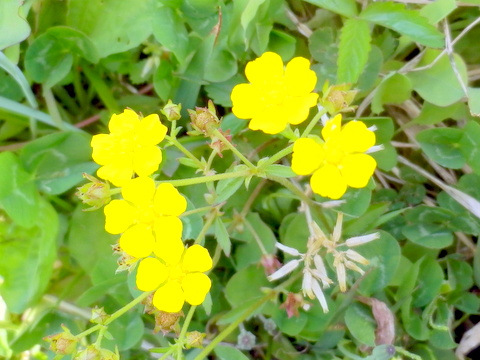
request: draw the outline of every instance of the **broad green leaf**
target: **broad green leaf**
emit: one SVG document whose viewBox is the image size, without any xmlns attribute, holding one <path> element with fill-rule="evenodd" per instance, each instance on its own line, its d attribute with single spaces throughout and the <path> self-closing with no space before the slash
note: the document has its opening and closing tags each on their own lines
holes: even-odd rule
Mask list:
<svg viewBox="0 0 480 360">
<path fill-rule="evenodd" d="M 411 124 L 431 125 L 439 123 L 446 119 L 452 118 L 456 118 L 465 106 L 464 104 L 458 103 L 448 106 L 438 106 L 425 101 L 420 112 L 419 116 L 414 119 Z"/>
<path fill-rule="evenodd" d="M 244 30 L 247 30 L 247 28 L 252 21 L 255 17 L 260 7 L 266 1 L 270 1 L 268 0 L 246 0 L 246 4 L 243 10 L 240 21 L 241 25 Z"/>
<path fill-rule="evenodd" d="M 307 240 L 310 235 L 307 222 L 304 214 L 298 214 L 292 213 L 283 219 L 280 229 L 280 242 L 285 245 L 295 248 L 301 252 L 305 253 L 307 249 Z"/>
<path fill-rule="evenodd" d="M 236 272 L 229 280 L 225 288 L 225 295 L 230 304 L 233 308 L 241 305 L 247 301 L 263 296 L 264 294 L 261 289 L 263 287 L 270 287 L 272 286 L 267 279 L 263 269 L 256 264 L 253 264 Z"/>
<path fill-rule="evenodd" d="M 31 142 L 22 149 L 20 154 L 20 158 L 26 169 L 35 175 L 36 181 L 40 190 L 48 194 L 56 195 L 64 192 L 84 181 L 82 173 L 91 173 L 99 167 L 91 161 L 90 136 L 79 132 L 64 132 L 47 135 Z"/>
<path fill-rule="evenodd" d="M 221 218 L 217 218 L 214 223 L 215 229 L 215 237 L 217 240 L 218 244 L 222 249 L 227 257 L 230 256 L 231 247 L 231 243 L 229 235 L 227 230 Z"/>
<path fill-rule="evenodd" d="M 435 105 L 443 107 L 451 105 L 462 99 L 465 95 L 450 62 L 448 55 L 443 55 L 436 63 L 432 65 L 433 62 L 441 52 L 434 49 L 427 49 L 424 55 L 418 65 L 418 67 L 429 66 L 423 70 L 410 72 L 407 76 L 412 80 L 414 90 L 425 100 Z M 467 71 L 465 63 L 459 55 L 454 54 L 455 63 L 459 73 L 464 82 L 467 83 Z"/>
<path fill-rule="evenodd" d="M 0 173 L 5 175 L 0 177 L 0 209 L 3 209 L 6 213 L 14 222 L 23 227 L 30 228 L 35 224 L 40 213 L 40 199 L 32 175 L 26 172 L 20 162 L 14 154 L 9 152 L 4 152 L 0 154 Z"/>
<path fill-rule="evenodd" d="M 382 112 L 384 108 L 383 105 L 388 104 L 400 104 L 409 99 L 411 95 L 412 89 L 412 84 L 410 79 L 404 75 L 399 73 L 395 73 L 385 78 L 378 87 L 373 97 L 371 106 L 374 113 L 378 113 Z"/>
<path fill-rule="evenodd" d="M 470 113 L 474 116 L 479 117 L 480 115 L 480 88 L 473 88 L 469 87 L 468 90 L 468 104 L 470 109 Z"/>
<path fill-rule="evenodd" d="M 448 279 L 451 285 L 455 291 L 462 291 L 469 290 L 473 285 L 473 271 L 471 266 L 469 263 L 455 259 L 452 257 L 447 259 Z"/>
<path fill-rule="evenodd" d="M 416 138 L 419 143 L 421 148 L 429 158 L 447 168 L 458 169 L 465 165 L 466 159 L 460 148 L 460 143 L 463 136 L 463 131 L 455 128 L 434 128 L 432 129 L 427 129 L 422 131 L 417 134 Z"/>
<path fill-rule="evenodd" d="M 295 177 L 296 175 L 293 171 L 290 166 L 286 166 L 278 164 L 271 164 L 273 165 L 269 165 L 265 168 L 265 172 L 267 175 L 271 175 L 286 178 Z"/>
<path fill-rule="evenodd" d="M 130 311 L 123 315 L 118 319 L 108 326 L 108 330 L 113 337 L 113 340 L 105 339 L 102 342 L 102 346 L 114 350 L 117 345 L 119 351 L 124 351 L 133 347 L 142 340 L 144 333 L 144 324 L 138 311 Z"/>
<path fill-rule="evenodd" d="M 470 165 L 476 174 L 480 174 L 480 126 L 477 122 L 473 121 L 469 121 L 463 129 L 464 133 L 462 138 L 460 141 L 460 150 L 466 159 L 468 165 Z"/>
<path fill-rule="evenodd" d="M 444 46 L 443 36 L 434 26 L 429 23 L 427 19 L 420 15 L 418 11 L 406 9 L 405 4 L 396 3 L 390 2 L 376 2 L 372 3 L 364 10 L 360 13 L 360 18 L 391 29 L 409 37 L 414 41 L 426 46 L 438 48 Z"/>
<path fill-rule="evenodd" d="M 28 307 L 33 305 L 43 294 L 50 281 L 54 262 L 56 258 L 56 241 L 59 225 L 57 213 L 47 201 L 40 199 L 38 212 L 33 219 L 33 226 L 29 229 L 18 226 L 12 223 L 8 224 L 4 221 L 1 226 L 9 226 L 8 231 L 0 228 L 0 253 L 5 255 L 0 263 L 0 269 L 4 282 L 0 288 L 0 292 L 10 311 L 14 313 L 22 313 Z"/>
<path fill-rule="evenodd" d="M 358 19 L 348 19 L 344 24 L 341 31 L 339 49 L 339 53 L 337 61 L 338 68 L 337 71 L 337 81 L 340 83 L 356 83 L 364 69 L 368 59 L 368 55 L 371 48 L 370 44 L 371 40 L 369 25 L 366 21 Z"/>
<path fill-rule="evenodd" d="M 456 4 L 455 0 L 436 0 L 426 5 L 420 10 L 420 14 L 429 20 L 430 24 L 435 24 L 449 15 L 452 11 L 456 9 Z"/>
<path fill-rule="evenodd" d="M 30 34 L 31 30 L 29 24 L 23 16 L 22 6 L 24 1 L 18 0 L 4 0 L 0 2 L 0 51 L 15 44 L 19 43 L 27 38 Z"/>
<path fill-rule="evenodd" d="M 328 10 L 347 17 L 353 17 L 358 14 L 356 1 L 352 0 L 307 0 L 305 1 L 317 6 Z"/>
<path fill-rule="evenodd" d="M 159 43 L 168 50 L 174 53 L 178 61 L 182 64 L 186 59 L 189 49 L 189 42 L 188 33 L 182 18 L 173 8 L 165 6 L 156 8 L 153 14 L 153 34 Z"/>
<path fill-rule="evenodd" d="M 152 18 L 155 2 L 148 0 L 125 1 L 109 0 L 70 0 L 67 16 L 67 25 L 84 33 L 92 40 L 96 47 L 100 58 L 103 58 L 109 55 L 129 50 L 136 47 L 152 33 Z"/>
<path fill-rule="evenodd" d="M 216 188 L 217 197 L 215 199 L 217 203 L 223 202 L 229 199 L 232 195 L 236 193 L 243 183 L 244 179 L 243 177 L 239 177 L 235 178 L 225 179 L 218 181 Z"/>
<path fill-rule="evenodd" d="M 231 78 L 236 74 L 238 69 L 237 60 L 231 52 L 218 46 L 214 48 L 208 63 L 205 68 L 205 73 L 204 77 L 206 81 L 213 82 L 222 82 L 226 81 Z"/>
<path fill-rule="evenodd" d="M 354 248 L 354 250 L 361 254 L 370 261 L 368 273 L 362 281 L 361 281 L 359 289 L 362 294 L 369 296 L 373 294 L 387 286 L 396 273 L 400 260 L 401 254 L 400 247 L 397 240 L 388 233 L 380 230 L 380 238 L 363 245 Z"/>
<path fill-rule="evenodd" d="M 270 32 L 268 47 L 269 51 L 272 51 L 280 55 L 284 61 L 290 60 L 295 54 L 296 46 L 297 41 L 296 38 L 284 32 L 275 29 Z"/>
<path fill-rule="evenodd" d="M 376 325 L 371 312 L 366 305 L 355 303 L 353 305 L 349 306 L 345 314 L 345 323 L 352 336 L 362 344 L 368 346 L 375 346 L 375 331 Z"/>
<path fill-rule="evenodd" d="M 365 213 L 370 205 L 372 192 L 367 185 L 367 188 L 357 189 L 349 188 L 346 193 L 342 198 L 346 202 L 342 204 L 336 209 L 341 211 L 346 214 L 357 217 Z M 370 184 L 372 184 L 372 180 L 370 180 Z"/>
<path fill-rule="evenodd" d="M 219 346 L 216 346 L 214 351 L 217 356 L 219 360 L 246 360 L 250 359 L 246 356 L 239 350 L 234 347 L 218 345 Z"/>
<path fill-rule="evenodd" d="M 428 339 L 430 335 L 430 330 L 427 325 L 427 321 L 424 317 L 411 307 L 411 297 L 406 301 L 405 301 L 401 307 L 401 319 L 403 323 L 405 329 L 408 334 L 415 339 L 420 341 L 424 341 Z"/>
<path fill-rule="evenodd" d="M 440 288 L 444 279 L 444 274 L 442 269 L 437 260 L 437 259 L 426 257 L 420 265 L 418 279 L 416 288 L 412 295 L 412 306 L 417 307 L 423 307 L 430 303 L 439 294 Z"/>
<path fill-rule="evenodd" d="M 35 82 L 42 83 L 49 87 L 53 86 L 63 79 L 69 73 L 73 63 L 74 55 L 80 56 L 91 62 L 98 62 L 98 57 L 97 52 L 93 44 L 82 32 L 75 29 L 63 26 L 59 26 L 51 28 L 34 40 L 27 50 L 25 57 L 25 67 Z"/>
</svg>

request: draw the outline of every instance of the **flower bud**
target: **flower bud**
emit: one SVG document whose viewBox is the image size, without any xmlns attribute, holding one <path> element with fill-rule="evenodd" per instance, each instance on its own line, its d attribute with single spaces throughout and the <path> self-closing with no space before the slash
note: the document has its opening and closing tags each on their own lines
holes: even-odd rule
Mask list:
<svg viewBox="0 0 480 360">
<path fill-rule="evenodd" d="M 170 100 L 169 99 L 166 105 L 165 105 L 161 111 L 161 113 L 168 119 L 166 120 L 172 121 L 179 120 L 181 117 L 181 104 L 175 104 Z"/>
<path fill-rule="evenodd" d="M 239 336 L 238 334 L 237 343 L 237 348 L 241 350 L 246 350 L 248 351 L 253 349 L 253 348 L 256 344 L 256 339 L 255 335 L 250 332 L 245 330 L 241 330 Z"/>
<path fill-rule="evenodd" d="M 298 317 L 299 315 L 299 308 L 303 307 L 305 303 L 304 298 L 299 294 L 289 292 L 285 301 L 285 302 L 280 305 L 280 308 L 286 310 L 288 318 L 290 318 L 293 316 Z"/>
<path fill-rule="evenodd" d="M 179 333 L 180 328 L 178 323 L 180 318 L 184 316 L 183 312 L 173 313 L 164 312 L 164 311 L 155 310 L 154 315 L 155 313 L 155 324 L 154 333 L 161 331 L 164 335 L 171 332 Z"/>
<path fill-rule="evenodd" d="M 83 177 L 91 181 L 90 182 L 78 188 L 75 195 L 81 199 L 83 203 L 91 206 L 92 207 L 84 210 L 85 211 L 91 211 L 96 210 L 109 203 L 111 199 L 110 194 L 110 187 L 107 182 L 103 182 L 92 176 L 88 174 L 84 173 Z"/>
<path fill-rule="evenodd" d="M 102 360 L 101 350 L 100 350 L 94 346 L 96 345 L 91 345 L 89 346 L 83 350 L 77 353 L 73 359 L 76 360 Z"/>
<path fill-rule="evenodd" d="M 281 266 L 282 265 L 275 255 L 271 254 L 263 254 L 261 260 L 261 264 L 263 267 L 267 276 L 271 275 L 272 274 L 278 270 Z"/>
<path fill-rule="evenodd" d="M 355 97 L 358 92 L 357 90 L 350 90 L 352 84 L 331 85 L 333 86 L 328 87 L 328 82 L 324 87 L 323 92 L 323 96 L 319 102 L 322 106 L 326 108 L 331 115 L 336 114 L 340 112 L 344 112 L 353 111 L 355 107 L 350 105 L 353 101 Z"/>
<path fill-rule="evenodd" d="M 214 129 L 218 128 L 220 124 L 220 121 L 217 116 L 215 108 L 212 101 L 209 100 L 207 108 L 196 107 L 195 110 L 188 110 L 191 120 L 192 127 L 199 133 L 203 133 L 204 135 L 208 137 L 212 135 Z"/>
<path fill-rule="evenodd" d="M 119 354 L 106 349 L 101 349 L 100 352 L 100 360 L 118 360 L 120 359 Z"/>
<path fill-rule="evenodd" d="M 45 337 L 44 340 L 50 343 L 50 349 L 57 354 L 65 355 L 74 353 L 75 351 L 78 340 L 74 335 L 72 335 L 69 329 L 63 325 L 62 326 L 64 332 Z"/>
<path fill-rule="evenodd" d="M 100 308 L 96 307 L 92 309 L 92 316 L 90 320 L 92 323 L 101 324 L 103 325 L 110 317 L 104 310 L 104 308 L 102 307 Z"/>
<path fill-rule="evenodd" d="M 193 331 L 191 332 L 187 332 L 186 335 L 186 348 L 188 349 L 193 347 L 198 348 L 202 348 L 203 346 L 203 340 L 206 336 L 206 334 L 198 331 Z"/>
</svg>

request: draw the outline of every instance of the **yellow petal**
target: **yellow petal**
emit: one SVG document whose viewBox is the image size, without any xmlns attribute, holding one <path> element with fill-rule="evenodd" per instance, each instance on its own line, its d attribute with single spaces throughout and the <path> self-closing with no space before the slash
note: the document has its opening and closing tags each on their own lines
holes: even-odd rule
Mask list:
<svg viewBox="0 0 480 360">
<path fill-rule="evenodd" d="M 189 304 L 194 305 L 200 305 L 204 301 L 206 294 L 210 291 L 211 285 L 211 281 L 208 276 L 202 273 L 190 273 L 185 276 L 182 282 L 182 287 L 185 295 L 185 299 Z"/>
<path fill-rule="evenodd" d="M 95 162 L 100 165 L 104 165 L 112 161 L 115 155 L 114 151 L 112 151 L 115 146 L 113 137 L 109 135 L 105 134 L 100 134 L 92 137 L 91 143 L 92 151 L 92 157 Z"/>
<path fill-rule="evenodd" d="M 174 265 L 179 264 L 182 256 L 185 250 L 184 244 L 180 238 L 174 240 L 168 241 L 157 241 L 157 242 L 154 248 L 154 252 L 156 256 L 162 260 L 168 265 Z"/>
<path fill-rule="evenodd" d="M 133 110 L 125 109 L 124 112 L 118 115 L 117 114 L 113 114 L 109 122 L 109 129 L 111 133 L 120 133 L 133 131 L 140 121 L 137 114 Z"/>
<path fill-rule="evenodd" d="M 123 185 L 122 190 L 122 195 L 124 199 L 134 204 L 139 204 L 152 203 L 155 190 L 155 184 L 154 180 L 148 177 L 139 177 L 130 180 Z"/>
<path fill-rule="evenodd" d="M 140 176 L 148 176 L 152 174 L 157 171 L 162 160 L 162 154 L 160 149 L 156 146 L 144 146 L 136 149 L 134 153 L 133 162 L 133 171 Z"/>
<path fill-rule="evenodd" d="M 288 122 L 293 125 L 297 125 L 301 123 L 307 119 L 311 108 L 317 104 L 318 94 L 313 93 L 300 97 L 291 97 L 287 98 L 283 105 L 284 113 L 286 117 Z"/>
<path fill-rule="evenodd" d="M 104 211 L 106 219 L 105 222 L 105 229 L 108 233 L 115 234 L 119 234 L 123 232 L 130 226 L 131 226 L 135 218 L 135 210 L 130 204 L 123 200 L 112 200 L 109 204 L 104 207 Z"/>
<path fill-rule="evenodd" d="M 184 254 L 182 266 L 185 272 L 204 272 L 210 270 L 212 267 L 212 260 L 209 254 L 207 249 L 197 244 L 196 244 L 186 249 L 185 254 Z"/>
<path fill-rule="evenodd" d="M 271 52 L 266 52 L 260 57 L 255 60 L 249 62 L 246 66 L 245 73 L 248 80 L 253 84 L 257 83 L 261 84 L 265 82 L 276 81 L 284 76 L 284 71 L 283 62 L 281 58 L 278 54 Z"/>
<path fill-rule="evenodd" d="M 320 170 L 315 171 L 311 178 L 310 182 L 313 192 L 325 197 L 333 199 L 338 199 L 343 196 L 347 189 L 347 185 L 345 180 L 342 176 L 338 168 L 332 165 L 328 164 L 318 169 Z"/>
<path fill-rule="evenodd" d="M 325 141 L 327 141 L 331 136 L 339 134 L 341 130 L 341 126 L 342 116 L 341 114 L 337 114 L 335 117 L 327 121 L 323 129 L 322 130 L 322 136 Z"/>
<path fill-rule="evenodd" d="M 158 259 L 152 258 L 146 258 L 140 262 L 137 270 L 136 281 L 137 288 L 142 291 L 151 291 L 155 289 L 159 286 L 166 281 L 168 275 L 168 271 L 165 265 L 161 263 Z"/>
<path fill-rule="evenodd" d="M 374 132 L 369 130 L 363 122 L 359 121 L 350 121 L 345 125 L 341 131 L 340 136 L 341 145 L 345 152 L 349 153 L 360 152 L 364 152 L 371 148 L 371 147 L 375 145 L 376 138 Z"/>
<path fill-rule="evenodd" d="M 144 146 L 152 146 L 156 145 L 161 142 L 164 138 L 167 132 L 167 127 L 162 124 L 157 114 L 151 114 L 141 120 L 137 127 L 136 132 L 137 137 L 136 140 L 137 144 Z"/>
<path fill-rule="evenodd" d="M 101 167 L 97 171 L 97 176 L 112 183 L 116 186 L 120 187 L 132 178 L 133 173 L 132 164 L 126 158 L 122 163 L 118 162 L 107 164 Z"/>
<path fill-rule="evenodd" d="M 174 216 L 156 216 L 154 223 L 154 228 L 156 236 L 156 240 L 160 245 L 164 242 L 174 241 L 182 238 L 183 226 L 182 221 L 178 217 Z"/>
<path fill-rule="evenodd" d="M 341 172 L 347 183 L 349 187 L 358 188 L 362 188 L 366 186 L 370 178 L 373 174 L 376 167 L 376 162 L 374 158 L 369 155 L 365 154 L 353 154 L 345 156 L 341 164 Z"/>
<path fill-rule="evenodd" d="M 250 119 L 254 117 L 256 113 L 261 110 L 260 94 L 257 87 L 250 84 L 237 84 L 233 89 L 231 95 L 232 105 L 233 103 L 232 111 L 237 118 L 244 119 Z"/>
<path fill-rule="evenodd" d="M 321 166 L 324 156 L 324 151 L 322 145 L 318 144 L 315 140 L 308 138 L 301 138 L 295 141 L 293 149 L 292 162 L 292 169 L 296 174 L 301 175 L 307 175 L 312 173 Z"/>
<path fill-rule="evenodd" d="M 252 119 L 249 124 L 249 128 L 252 130 L 260 130 L 268 134 L 277 134 L 284 130 L 288 122 L 288 119 L 285 113 L 281 111 L 281 108 L 277 107 L 269 106 L 264 112 L 258 113 Z"/>
<path fill-rule="evenodd" d="M 184 212 L 187 208 L 187 204 L 186 200 L 178 191 L 174 186 L 169 183 L 161 183 L 157 188 L 154 198 L 154 202 L 155 212 L 160 215 L 167 215 L 178 216 Z"/>
<path fill-rule="evenodd" d="M 152 252 L 154 247 L 155 241 L 152 230 L 151 228 L 144 224 L 139 224 L 132 226 L 125 231 L 120 238 L 119 243 L 122 250 L 126 253 L 136 258 L 141 258 L 149 256 Z"/>
<path fill-rule="evenodd" d="M 153 298 L 153 305 L 161 311 L 173 313 L 178 312 L 182 309 L 185 301 L 185 296 L 183 291 L 179 283 L 175 281 L 167 282 L 167 283 L 156 291 Z"/>
<path fill-rule="evenodd" d="M 285 72 L 285 78 L 287 89 L 287 94 L 294 96 L 303 96 L 313 91 L 316 85 L 317 81 L 317 77 L 314 71 L 310 70 L 310 61 L 305 58 L 301 57 L 295 57 L 286 65 Z"/>
</svg>

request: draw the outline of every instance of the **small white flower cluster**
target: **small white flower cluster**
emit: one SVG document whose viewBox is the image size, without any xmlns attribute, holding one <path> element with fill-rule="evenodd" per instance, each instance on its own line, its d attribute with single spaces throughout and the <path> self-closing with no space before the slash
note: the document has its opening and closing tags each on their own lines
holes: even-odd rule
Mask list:
<svg viewBox="0 0 480 360">
<path fill-rule="evenodd" d="M 267 278 L 272 282 L 283 277 L 295 270 L 303 262 L 304 262 L 302 288 L 303 294 L 311 299 L 317 298 L 324 312 L 328 312 L 328 306 L 322 288 L 328 288 L 333 282 L 328 276 L 324 262 L 320 253 L 323 249 L 324 254 L 332 254 L 334 258 L 333 265 L 335 267 L 338 282 L 341 291 L 345 292 L 347 288 L 346 283 L 346 268 L 356 271 L 363 275 L 364 271 L 355 263 L 366 265 L 370 262 L 357 252 L 350 248 L 358 246 L 379 238 L 379 233 L 374 233 L 362 236 L 354 237 L 348 239 L 344 242 L 340 243 L 342 228 L 343 214 L 339 213 L 335 227 L 331 238 L 328 238 L 316 223 L 312 221 L 309 225 L 312 233 L 308 240 L 306 253 L 301 253 L 295 248 L 289 247 L 277 242 L 276 247 L 285 253 L 299 258 L 291 260 Z M 338 249 L 345 246 L 349 249 L 346 250 Z"/>
</svg>

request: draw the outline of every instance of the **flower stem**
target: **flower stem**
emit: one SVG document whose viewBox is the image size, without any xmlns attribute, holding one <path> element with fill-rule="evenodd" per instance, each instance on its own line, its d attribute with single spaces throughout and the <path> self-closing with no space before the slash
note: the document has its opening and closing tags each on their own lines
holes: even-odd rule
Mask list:
<svg viewBox="0 0 480 360">
<path fill-rule="evenodd" d="M 270 175 L 265 176 L 270 180 L 274 181 L 281 184 L 282 185 L 289 190 L 294 194 L 298 196 L 299 198 L 310 206 L 314 205 L 314 201 L 311 199 L 304 193 L 293 184 L 291 182 L 284 178 L 278 176 Z"/>
<path fill-rule="evenodd" d="M 183 324 L 182 329 L 177 341 L 177 360 L 181 360 L 182 358 L 182 352 L 186 334 L 190 323 L 197 306 L 191 306 Z"/>
<path fill-rule="evenodd" d="M 167 135 L 166 134 L 165 139 L 166 139 L 179 150 L 190 159 L 195 162 L 197 166 L 200 170 L 204 168 L 204 164 L 194 155 L 187 149 L 174 137 Z"/>
<path fill-rule="evenodd" d="M 250 170 L 239 170 L 241 171 L 236 171 L 225 173 L 206 176 L 195 178 L 191 178 L 175 180 L 169 180 L 157 181 L 157 184 L 162 183 L 169 183 L 176 187 L 192 185 L 196 184 L 205 183 L 226 179 L 240 177 L 246 177 L 252 174 Z"/>
<path fill-rule="evenodd" d="M 290 144 L 289 146 L 283 149 L 275 154 L 262 164 L 259 168 L 259 170 L 263 169 L 267 166 L 271 165 L 275 163 L 284 157 L 290 154 L 293 150 L 293 144 Z"/>
<path fill-rule="evenodd" d="M 321 118 L 327 111 L 326 108 L 322 108 L 313 118 L 308 125 L 304 131 L 301 135 L 301 138 L 307 137 Z"/>
<path fill-rule="evenodd" d="M 242 153 L 238 151 L 234 145 L 227 139 L 225 137 L 218 129 L 215 129 L 213 133 L 213 134 L 221 140 L 238 158 L 246 165 L 252 170 L 256 170 L 256 169 L 255 165 L 248 160 Z"/>
<path fill-rule="evenodd" d="M 98 324 L 92 327 L 75 336 L 79 338 L 84 337 L 100 329 L 105 327 L 131 309 L 150 295 L 153 292 L 145 292 L 139 296 L 123 307 L 118 310 L 114 313 L 102 324 Z"/>
</svg>

